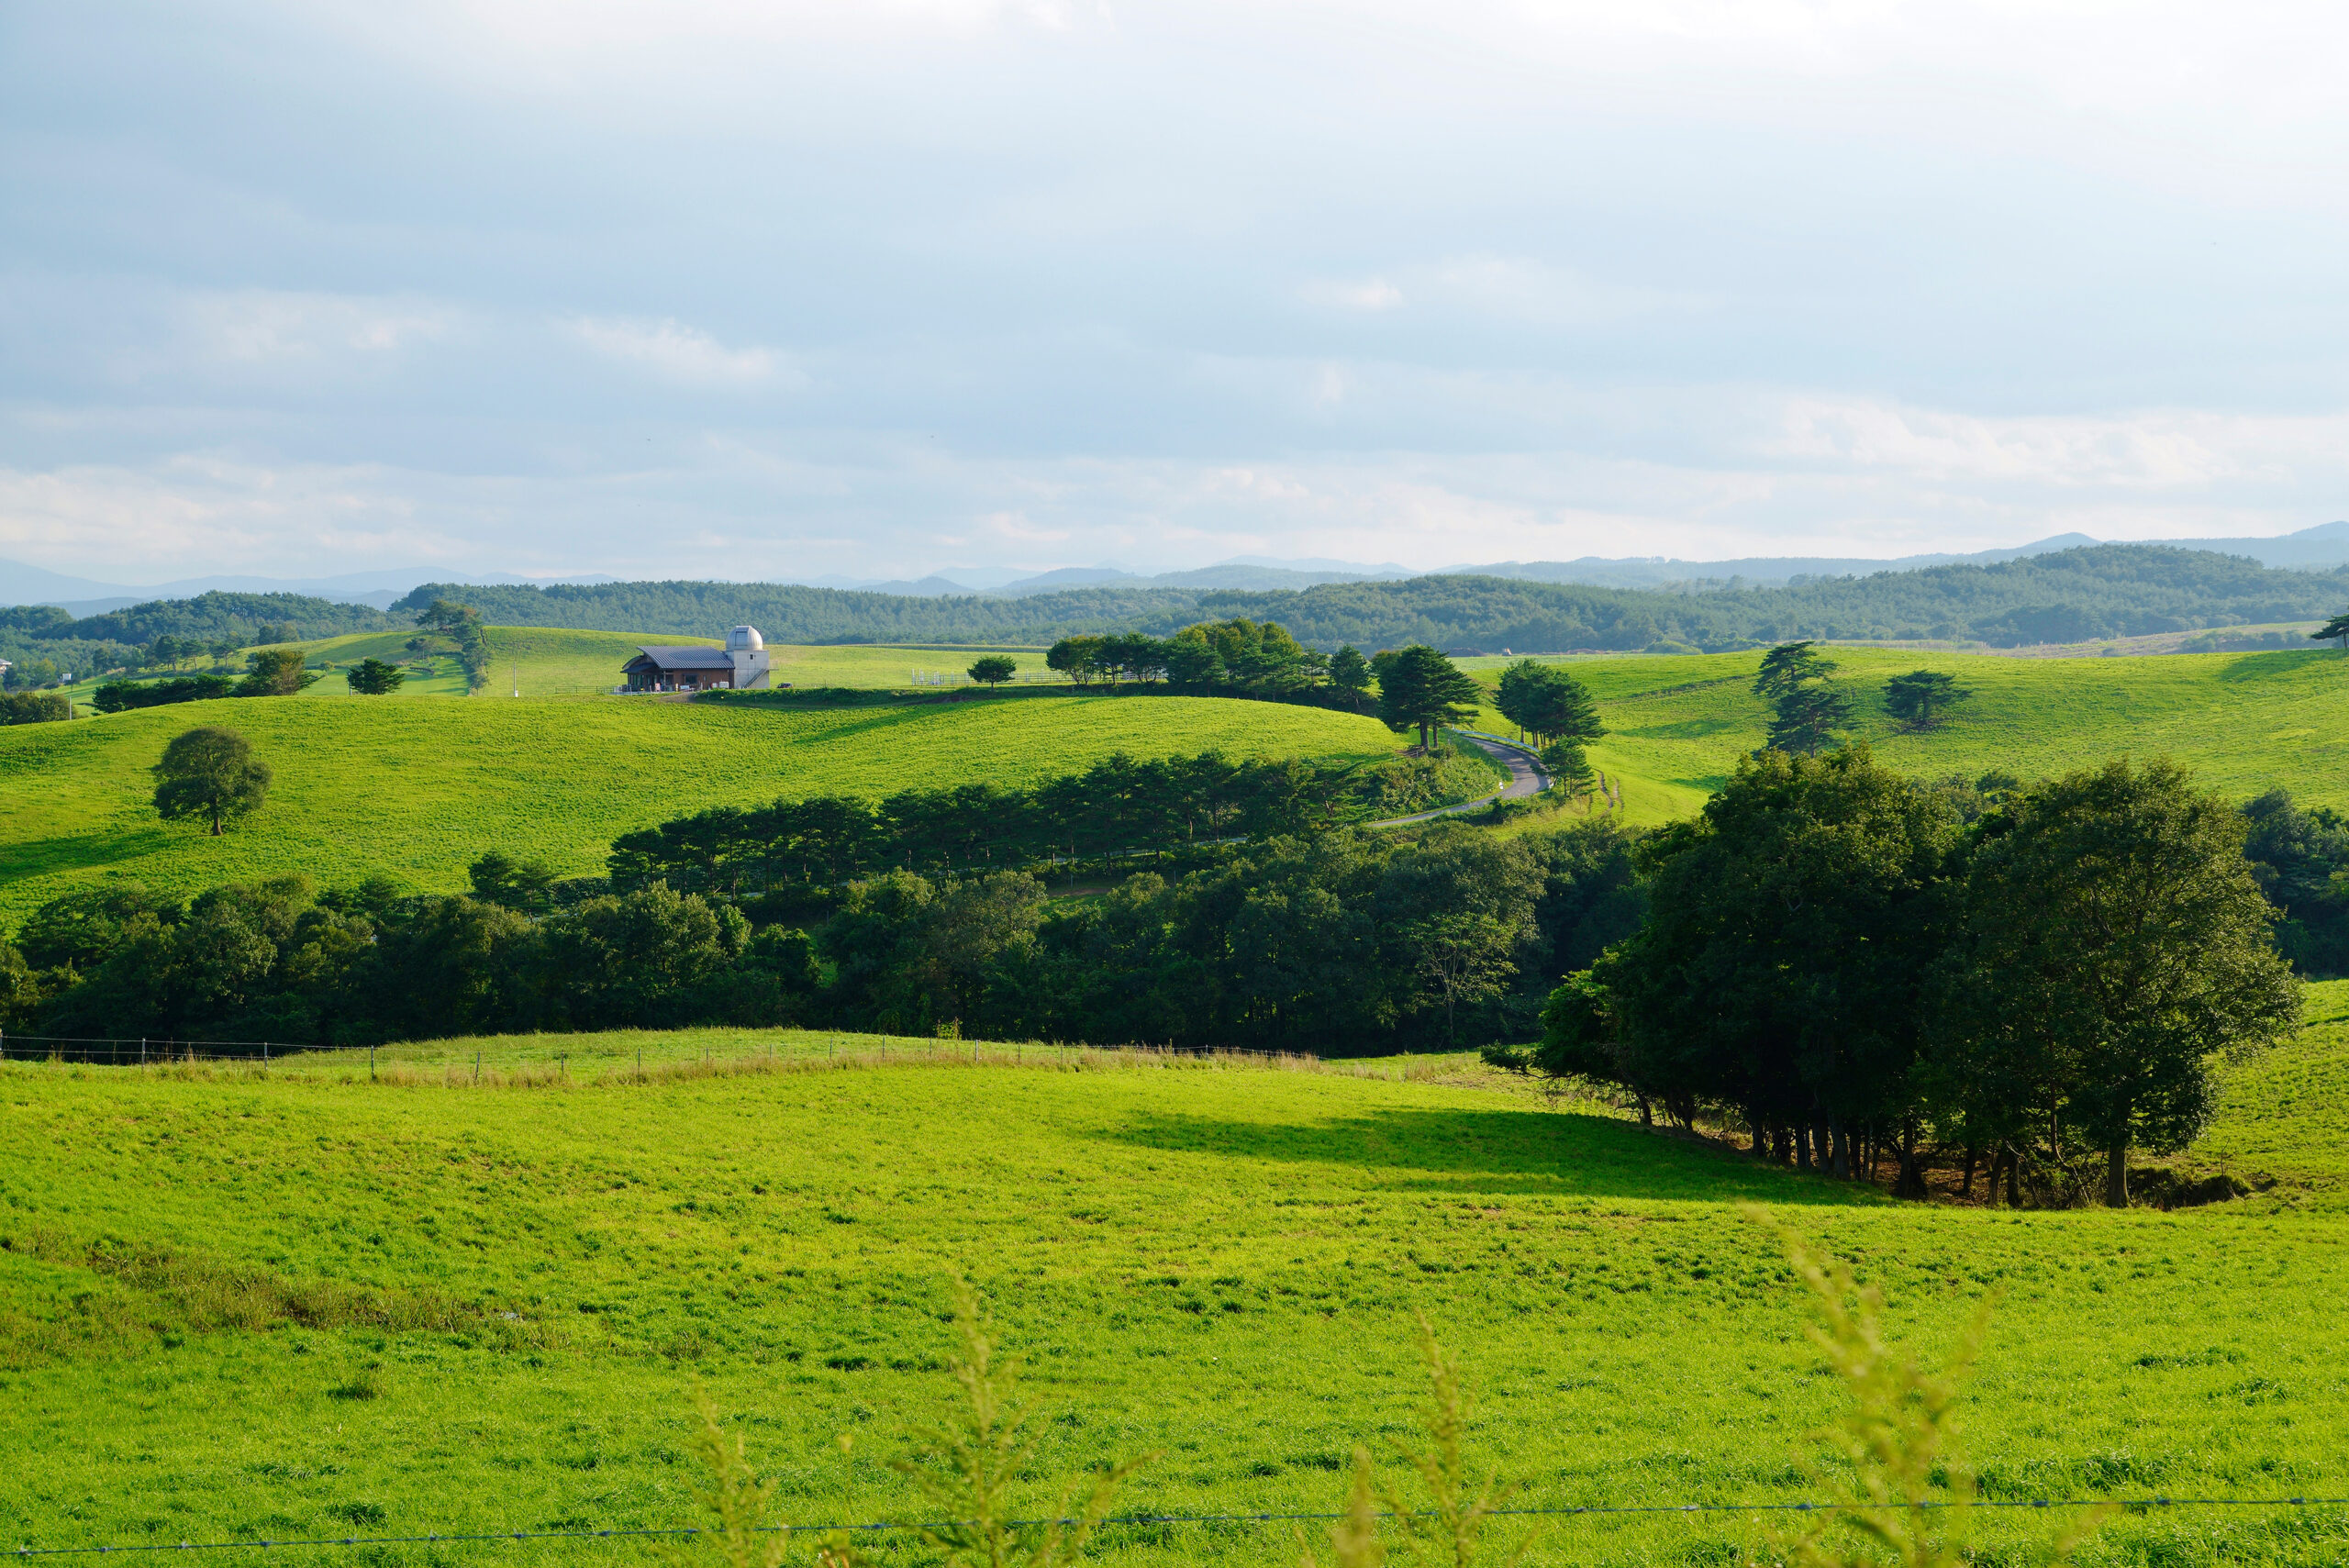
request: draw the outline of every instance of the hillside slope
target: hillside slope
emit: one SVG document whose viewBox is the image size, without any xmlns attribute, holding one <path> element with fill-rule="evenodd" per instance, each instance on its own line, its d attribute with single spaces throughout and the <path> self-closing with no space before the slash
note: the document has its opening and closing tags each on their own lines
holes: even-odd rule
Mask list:
<svg viewBox="0 0 2349 1568">
<path fill-rule="evenodd" d="M 1150 1515 L 1319 1511 L 1340 1506 L 1353 1447 L 1414 1429 L 1416 1313 L 1461 1354 L 1475 1405 L 1469 1458 L 1523 1484 L 1526 1507 L 1788 1501 L 1818 1494 L 1801 1462 L 1834 1402 L 1772 1228 L 1784 1225 L 1831 1247 L 1887 1293 L 1896 1332 L 1937 1354 L 1991 1291 L 2000 1296 L 1965 1406 L 1965 1440 L 1992 1497 L 2341 1496 L 2349 1484 L 2339 1368 L 2349 1357 L 2349 1219 L 2263 1198 L 2177 1213 L 2022 1213 L 1909 1206 L 1657 1135 L 1593 1108 L 1474 1085 L 1211 1066 L 958 1067 L 929 1041 L 896 1041 L 899 1064 L 778 1073 L 575 1076 L 535 1089 L 368 1081 L 0 1068 L 0 1361 L 12 1418 L 0 1429 L 0 1529 L 34 1546 L 674 1526 L 687 1521 L 686 1395 L 707 1387 L 796 1521 L 907 1518 L 915 1499 L 885 1462 L 948 1409 L 943 1312 L 952 1274 L 974 1276 L 1050 1413 L 1018 1502 L 1049 1506 L 1051 1475 L 1160 1449 L 1121 1501 Z M 2114 1519 L 2079 1559 L 2087 1564 L 2338 1562 L 2341 1514 L 2183 1509 Z M 1529 1519 L 1538 1562 L 1739 1562 L 1768 1543 L 1769 1518 L 1674 1515 Z M 1236 1522 L 1120 1528 L 1101 1544 L 1112 1563 L 1294 1563 L 1286 1527 Z M 1985 1518 L 1977 1543 L 1998 1562 L 2046 1519 L 2025 1509 Z M 578 1562 L 573 1542 L 515 1542 L 500 1562 Z"/>
<path fill-rule="evenodd" d="M 1852 738 L 1867 741 L 1889 765 L 1927 779 L 2003 768 L 2027 780 L 2121 756 L 2172 756 L 2205 784 L 2240 800 L 2282 786 L 2304 804 L 2349 808 L 2349 662 L 2336 651 L 2180 655 L 2059 662 L 1834 647 L 1826 651 L 1842 667 L 1835 683 L 1855 704 Z M 1588 750 L 1595 765 L 1628 781 L 1630 819 L 1648 823 L 1695 811 L 1744 754 L 1765 743 L 1770 709 L 1749 687 L 1761 655 L 1750 652 L 1697 657 L 1578 659 L 1570 667 L 1593 691 L 1610 734 Z M 1885 680 L 1920 667 L 1947 671 L 1976 692 L 1940 729 L 1906 733 L 1882 709 Z M 1473 673 L 1490 684 L 1507 660 L 1468 661 Z M 1488 708 L 1482 722 L 1502 731 L 1507 722 Z"/>
<path fill-rule="evenodd" d="M 1220 749 L 1236 755 L 1360 757 L 1391 754 L 1397 740 L 1373 719 L 1308 708 L 1208 698 L 1130 700 L 1071 695 L 820 712 L 674 703 L 652 699 L 232 700 L 139 710 L 94 720 L 0 728 L 0 928 L 13 928 L 28 910 L 89 877 L 122 874 L 182 895 L 222 881 L 298 871 L 330 884 L 380 871 L 410 888 L 451 891 L 465 885 L 464 866 L 488 848 L 546 861 L 566 874 L 598 872 L 614 836 L 711 806 L 833 792 L 877 797 L 901 788 L 986 781 L 1014 785 L 1076 771 L 1118 751 L 1151 757 Z M 245 734 L 277 775 L 268 806 L 223 839 L 155 818 L 149 770 L 172 737 L 200 724 L 226 724 Z"/>
</svg>

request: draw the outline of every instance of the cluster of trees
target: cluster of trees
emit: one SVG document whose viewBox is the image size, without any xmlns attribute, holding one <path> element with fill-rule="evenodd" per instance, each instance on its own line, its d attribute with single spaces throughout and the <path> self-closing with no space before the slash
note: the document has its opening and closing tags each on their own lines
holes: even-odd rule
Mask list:
<svg viewBox="0 0 2349 1568">
<path fill-rule="evenodd" d="M 293 695 L 322 677 L 306 667 L 303 654 L 296 648 L 261 649 L 248 655 L 246 674 L 239 679 L 217 674 L 203 674 L 150 682 L 114 681 L 100 685 L 93 695 L 91 705 L 102 713 L 217 698 Z"/>
<path fill-rule="evenodd" d="M 33 691 L 0 693 L 0 726 L 62 721 L 72 718 L 72 703 L 61 694 Z"/>
<path fill-rule="evenodd" d="M 1982 1160 L 2012 1197 L 2026 1179 L 2058 1195 L 2100 1164 L 2107 1202 L 2126 1203 L 2130 1150 L 2182 1148 L 2212 1113 L 2215 1061 L 2279 1037 L 2298 1023 L 2298 987 L 2270 938 L 2271 909 L 2243 853 L 2249 821 L 2166 763 L 2113 764 L 2021 789 L 2004 777 L 1986 780 L 1997 797 L 1903 779 L 1857 748 L 1814 758 L 1773 751 L 1745 762 L 1698 819 L 1668 826 L 1638 847 L 1651 906 L 1643 927 L 1556 990 L 1546 1008 L 1543 1043 L 1524 1064 L 1617 1084 L 1685 1123 L 1703 1106 L 1729 1107 L 1753 1131 L 1757 1151 L 1849 1176 L 1856 1140 L 1898 1151 L 1902 1191 L 1921 1192 L 1920 1140 L 1965 1151 L 1967 1186 Z"/>
<path fill-rule="evenodd" d="M 67 671 L 177 670 L 195 659 L 224 660 L 251 647 L 387 628 L 399 623 L 372 607 L 286 594 L 240 594 L 216 592 L 184 600 L 158 601 L 79 618 L 54 605 L 0 607 L 0 657 L 17 664 L 7 674 L 10 686 L 34 687 L 53 683 Z"/>
<path fill-rule="evenodd" d="M 656 884 L 620 894 L 559 883 L 495 856 L 475 866 L 473 895 L 406 895 L 381 879 L 321 894 L 298 876 L 217 887 L 182 906 L 126 884 L 74 894 L 44 906 L 0 952 L 0 1027 L 64 1036 L 345 1044 L 478 1032 L 792 1022 L 907 1032 L 1366 1052 L 1531 1030 L 1551 975 L 1586 962 L 1636 925 L 1641 905 L 1625 837 L 1604 821 L 1552 837 L 1505 840 L 1452 826 L 1407 836 L 1345 830 L 1240 848 L 1176 880 L 1140 874 L 1097 900 L 1047 902 L 1041 882 L 1020 871 L 930 878 L 901 869 L 853 884 L 819 921 L 767 921 L 762 900 L 734 902 Z"/>
<path fill-rule="evenodd" d="M 1838 663 L 1820 653 L 1812 640 L 1779 644 L 1765 652 L 1751 688 L 1772 705 L 1773 716 L 1768 730 L 1767 748 L 1794 754 L 1813 755 L 1834 743 L 1836 732 L 1850 724 L 1853 701 L 1831 684 Z M 1887 712 L 1913 733 L 1933 729 L 1946 722 L 1952 710 L 1975 694 L 1946 673 L 1921 669 L 1887 680 L 1883 698 Z"/>
<path fill-rule="evenodd" d="M 453 651 L 466 673 L 469 691 L 480 691 L 488 682 L 491 655 L 482 615 L 469 605 L 436 598 L 417 612 L 413 620 L 420 633 L 407 644 L 410 652 L 423 657 Z M 353 681 L 354 689 L 368 690 Z"/>
<path fill-rule="evenodd" d="M 2256 797 L 2243 808 L 2249 828 L 2244 852 L 2262 891 L 2281 916 L 2276 930 L 2279 951 L 2300 972 L 2327 978 L 2349 975 L 2349 817 L 2330 807 L 2299 808 L 2288 792 L 2277 788 Z"/>
<path fill-rule="evenodd" d="M 497 624 L 685 631 L 750 622 L 779 642 L 1041 643 L 1078 635 L 1137 632 L 1165 639 L 1197 621 L 1277 619 L 1302 645 L 1324 651 L 1424 644 L 1453 651 L 1735 649 L 1796 639 L 1970 638 L 2008 645 L 2310 618 L 2333 614 L 2349 592 L 2349 571 L 2274 571 L 2244 558 L 2149 545 L 2106 545 L 1991 564 L 1960 564 L 1811 581 L 1782 587 L 1706 586 L 1704 592 L 1614 588 L 1470 575 L 1320 584 L 1298 592 L 1097 587 L 1028 596 L 922 597 L 785 585 L 673 582 L 570 585 L 423 586 L 396 608 L 412 612 L 461 594 Z"/>
<path fill-rule="evenodd" d="M 900 792 L 876 804 L 846 796 L 822 796 L 752 808 L 716 807 L 617 840 L 608 862 L 614 885 L 629 889 L 661 882 L 683 891 L 741 897 L 792 887 L 828 887 L 890 868 L 923 872 L 1015 869 L 1146 854 L 1159 860 L 1232 839 L 1315 832 L 1346 820 L 1408 814 L 1482 786 L 1482 768 L 1457 773 L 1447 757 L 1399 758 L 1354 766 L 1301 761 L 1238 761 L 1211 753 L 1141 762 L 1119 752 L 1085 771 L 1023 790 L 985 784 Z"/>
<path fill-rule="evenodd" d="M 1046 667 L 1065 674 L 1079 685 L 1164 683 L 1185 691 L 1274 700 L 1313 701 L 1362 712 L 1368 705 L 1370 665 L 1353 647 L 1342 647 L 1330 656 L 1301 645 L 1280 623 L 1239 617 L 1186 626 L 1167 639 L 1139 631 L 1107 635 L 1083 634 L 1062 638 L 1047 651 Z"/>
<path fill-rule="evenodd" d="M 1607 733 L 1587 689 L 1565 669 L 1526 659 L 1505 669 L 1497 684 L 1495 705 L 1505 717 L 1535 740 L 1553 786 L 1575 796 L 1587 794 L 1595 783 L 1595 773 L 1583 751 L 1584 744 Z"/>
</svg>

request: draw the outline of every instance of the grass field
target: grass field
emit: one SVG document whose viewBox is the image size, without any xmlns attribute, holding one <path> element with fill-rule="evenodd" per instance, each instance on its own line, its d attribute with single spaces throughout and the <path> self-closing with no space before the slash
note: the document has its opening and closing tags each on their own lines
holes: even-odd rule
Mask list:
<svg viewBox="0 0 2349 1568">
<path fill-rule="evenodd" d="M 1836 684 L 1854 698 L 1857 719 L 1852 730 L 1891 765 L 1918 776 L 1976 775 L 1995 765 L 2032 779 L 2121 755 L 2173 757 L 2206 784 L 2241 800 L 2281 784 L 2304 804 L 2349 807 L 2349 663 L 2336 651 L 2171 655 L 2082 660 L 2037 660 L 1838 647 L 1828 651 L 1842 666 Z M 1690 813 L 1765 736 L 1769 710 L 1749 689 L 1759 653 L 1591 658 L 1564 661 L 1591 689 L 1611 734 L 1588 749 L 1594 765 L 1626 782 L 1628 819 L 1651 823 Z M 1884 681 L 1920 667 L 1947 670 L 1976 693 L 1944 727 L 1926 734 L 1904 734 L 1881 709 Z M 1509 660 L 1462 660 L 1488 686 Z M 1508 733 L 1497 712 L 1487 709 L 1482 723 Z"/>
<path fill-rule="evenodd" d="M 462 888 L 465 866 L 488 848 L 545 861 L 568 875 L 599 871 L 614 836 L 707 806 L 833 792 L 877 797 L 902 788 L 989 781 L 1011 786 L 1079 770 L 1118 750 L 1150 757 L 1220 748 L 1234 755 L 1364 758 L 1393 754 L 1397 739 L 1371 718 L 1270 704 L 1194 698 L 1125 699 L 1074 695 L 823 712 L 676 703 L 651 699 L 227 700 L 0 730 L 0 929 L 12 928 L 37 905 L 92 878 L 118 873 L 180 895 L 236 878 L 301 871 L 330 885 L 379 871 L 422 891 Z M 242 731 L 277 775 L 268 806 L 222 839 L 154 817 L 149 770 L 173 735 L 211 722 Z"/>
<path fill-rule="evenodd" d="M 946 1061 L 793 1072 L 630 1073 L 629 1040 L 575 1040 L 566 1080 L 531 1088 L 286 1070 L 186 1076 L 19 1065 L 0 1071 L 0 1541 L 50 1546 L 653 1526 L 687 1522 L 686 1392 L 707 1385 L 798 1520 L 906 1518 L 916 1505 L 885 1462 L 946 1407 L 948 1276 L 973 1275 L 1049 1408 L 1026 1504 L 1047 1504 L 1046 1476 L 1160 1447 L 1123 1502 L 1152 1514 L 1333 1508 L 1353 1445 L 1408 1431 L 1419 1386 L 1408 1346 L 1420 1310 L 1463 1356 L 1479 1402 L 1469 1447 L 1540 1506 L 1780 1500 L 1818 1495 L 1803 1439 L 1835 1406 L 1776 1242 L 1738 1204 L 1826 1242 L 1886 1290 L 1898 1330 L 1938 1351 L 1987 1292 L 2000 1296 L 1964 1423 L 1992 1497 L 2342 1496 L 2349 1221 L 2340 1198 L 2349 985 L 2315 987 L 2317 1029 L 2243 1080 L 2212 1142 L 2257 1136 L 2276 1193 L 2204 1210 L 2021 1214 L 1895 1203 L 1743 1161 L 1425 1059 L 1392 1074 L 1151 1064 L 971 1068 Z M 2186 1510 L 2114 1520 L 2083 1555 L 2088 1563 L 2335 1563 L 2349 1554 L 2349 1514 Z M 1533 1562 L 1730 1564 L 1767 1527 L 1706 1516 L 1534 1523 Z M 1111 1563 L 1294 1562 L 1287 1526 L 1248 1522 L 1118 1528 L 1098 1554 Z M 638 1561 L 625 1542 L 371 1547 L 374 1562 Z M 497 1040 L 510 1068 L 547 1043 Z M 1987 1541 L 2046 1516 L 1993 1518 Z"/>
</svg>

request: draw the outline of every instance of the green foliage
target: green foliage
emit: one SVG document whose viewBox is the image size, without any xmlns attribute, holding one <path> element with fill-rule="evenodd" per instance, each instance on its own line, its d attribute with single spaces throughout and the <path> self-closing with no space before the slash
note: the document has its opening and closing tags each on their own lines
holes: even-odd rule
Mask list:
<svg viewBox="0 0 2349 1568">
<path fill-rule="evenodd" d="M 2343 651 L 2349 651 L 2349 611 L 2334 616 L 2322 626 L 2309 635 L 2313 640 L 2340 639 Z"/>
<path fill-rule="evenodd" d="M 1757 695 L 1775 701 L 1809 683 L 1827 679 L 1841 666 L 1818 651 L 1814 641 L 1805 640 L 1776 645 L 1764 655 L 1753 683 L 1753 689 Z"/>
<path fill-rule="evenodd" d="M 208 819 L 211 836 L 221 836 L 226 823 L 250 814 L 264 803 L 273 776 L 270 767 L 253 757 L 250 743 L 239 732 L 216 726 L 204 726 L 185 731 L 172 741 L 151 771 L 157 781 L 152 799 L 155 810 L 167 822 L 194 817 Z"/>
<path fill-rule="evenodd" d="M 1012 679 L 1017 673 L 1018 665 L 1016 661 L 1007 656 L 990 655 L 980 658 L 969 666 L 968 673 L 972 680 L 985 684 L 998 685 Z"/>
<path fill-rule="evenodd" d="M 17 725 L 68 721 L 73 717 L 70 699 L 57 693 L 0 693 L 0 727 Z"/>
<path fill-rule="evenodd" d="M 1915 731 L 1932 729 L 1946 719 L 1946 711 L 1974 695 L 1972 689 L 1958 685 L 1954 674 L 1922 669 L 1887 680 L 1883 690 L 1886 711 Z"/>
<path fill-rule="evenodd" d="M 1540 751 L 1539 759 L 1551 781 L 1551 786 L 1572 798 L 1586 797 L 1596 786 L 1596 773 L 1583 746 L 1574 740 L 1553 740 Z"/>
<path fill-rule="evenodd" d="M 406 671 L 369 656 L 346 673 L 346 683 L 352 692 L 371 695 L 387 695 L 397 690 L 406 678 Z"/>
<path fill-rule="evenodd" d="M 2349 975 L 2349 818 L 2326 806 L 2300 810 L 2287 791 L 2273 788 L 2243 806 L 2249 830 L 2243 851 L 2263 894 L 2283 917 L 2277 929 L 2279 951 L 2302 973 L 2320 976 Z"/>
<path fill-rule="evenodd" d="M 1776 646 L 1764 656 L 1751 688 L 1772 704 L 1774 714 L 1767 736 L 1771 750 L 1810 756 L 1832 742 L 1834 732 L 1850 720 L 1850 701 L 1826 684 L 1839 664 L 1819 653 L 1812 642 L 1801 641 Z"/>
<path fill-rule="evenodd" d="M 2105 1202 L 2127 1206 L 2127 1154 L 2133 1144 L 2165 1152 L 2185 1147 L 2208 1121 L 2216 1102 L 2215 1058 L 2249 1053 L 2289 1033 L 2299 1023 L 2299 990 L 2272 944 L 2269 910 L 2243 858 L 2244 817 L 2165 761 L 2134 767 L 2122 760 L 2032 787 L 2009 810 L 1984 819 L 1964 869 L 1964 917 L 1943 989 L 1943 1073 L 1976 1141 L 2015 1141 L 2043 1128 L 2048 1160 L 2062 1167 L 2067 1135 L 2107 1155 Z"/>
<path fill-rule="evenodd" d="M 1483 692 L 1475 681 L 1434 648 L 1417 643 L 1381 656 L 1373 663 L 1379 682 L 1379 718 L 1398 734 L 1417 728 L 1422 750 L 1431 745 L 1434 729 L 1472 720 L 1481 705 Z"/>
<path fill-rule="evenodd" d="M 1400 1491 L 1388 1491 L 1386 1499 L 1423 1557 L 1458 1568 L 1473 1568 L 1489 1519 L 1509 1503 L 1517 1489 L 1488 1474 L 1480 1485 L 1473 1480 L 1464 1458 L 1464 1440 L 1470 1426 L 1470 1411 L 1458 1362 L 1442 1348 L 1424 1315 L 1418 1319 L 1418 1349 L 1431 1385 L 1431 1400 L 1422 1416 L 1431 1448 L 1419 1451 L 1396 1442 L 1397 1456 L 1416 1474 L 1426 1496 L 1425 1505 L 1415 1508 Z M 1505 1563 L 1523 1555 L 1522 1546 L 1502 1557 Z"/>
<path fill-rule="evenodd" d="M 1536 741 L 1576 744 L 1598 739 L 1607 733 L 1586 687 L 1563 667 L 1525 659 L 1504 670 L 1497 683 L 1495 704 L 1503 716 L 1535 738 Z"/>
<path fill-rule="evenodd" d="M 257 651 L 248 657 L 249 674 L 237 684 L 232 695 L 240 697 L 278 696 L 294 695 L 320 678 L 318 673 L 306 670 L 304 656 L 298 649 L 282 648 Z"/>
<path fill-rule="evenodd" d="M 238 683 L 224 675 L 200 675 L 153 682 L 117 681 L 100 685 L 93 695 L 93 705 L 101 714 L 111 714 L 139 708 L 194 701 L 213 700 L 230 695 Z"/>
</svg>

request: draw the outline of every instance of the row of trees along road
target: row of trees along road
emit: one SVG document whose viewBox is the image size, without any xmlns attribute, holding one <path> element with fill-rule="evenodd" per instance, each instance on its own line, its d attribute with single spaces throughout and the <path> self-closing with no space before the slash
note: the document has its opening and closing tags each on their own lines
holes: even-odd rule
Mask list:
<svg viewBox="0 0 2349 1568">
<path fill-rule="evenodd" d="M 2099 1162 L 2106 1202 L 2126 1204 L 2130 1150 L 2181 1149 L 2212 1114 L 2215 1062 L 2268 1043 L 2297 1026 L 2299 987 L 2270 940 L 2271 912 L 2244 858 L 2246 817 L 2165 762 L 2110 764 L 2017 791 L 1968 825 L 1941 790 L 1898 776 L 1858 747 L 1811 759 L 1773 751 L 1745 762 L 1698 817 L 1654 832 L 1636 851 L 1651 895 L 1647 923 L 1552 995 L 1542 1043 L 1523 1065 L 1618 1084 L 1686 1124 L 1705 1106 L 1741 1112 L 1757 1150 L 1851 1175 L 1856 1139 L 1898 1147 L 1900 1191 L 1920 1195 L 1920 1138 L 1965 1151 L 1965 1184 L 1984 1157 L 2013 1202 L 2025 1180 L 2055 1195 L 2091 1185 Z"/>
</svg>

